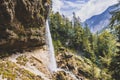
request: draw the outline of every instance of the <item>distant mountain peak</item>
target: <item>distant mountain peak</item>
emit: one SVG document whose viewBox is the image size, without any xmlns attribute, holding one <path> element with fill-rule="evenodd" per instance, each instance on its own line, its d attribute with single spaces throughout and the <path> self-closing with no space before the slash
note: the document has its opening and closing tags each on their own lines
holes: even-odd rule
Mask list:
<svg viewBox="0 0 120 80">
<path fill-rule="evenodd" d="M 98 31 L 102 31 L 100 30 L 105 29 L 105 27 L 107 27 L 109 25 L 111 17 L 112 17 L 112 14 L 110 12 L 117 10 L 119 7 L 120 9 L 120 6 L 117 6 L 118 4 L 111 6 L 108 8 L 102 13 L 98 15 L 95 15 L 85 21 L 84 24 L 88 24 L 88 25 L 90 28 L 91 32 L 96 33 Z"/>
</svg>

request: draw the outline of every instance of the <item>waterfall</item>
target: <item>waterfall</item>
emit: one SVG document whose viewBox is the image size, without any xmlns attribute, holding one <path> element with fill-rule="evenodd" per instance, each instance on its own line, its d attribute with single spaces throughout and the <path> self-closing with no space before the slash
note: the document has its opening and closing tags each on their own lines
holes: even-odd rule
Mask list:
<svg viewBox="0 0 120 80">
<path fill-rule="evenodd" d="M 50 60 L 49 58 L 50 61 L 48 67 L 49 68 L 51 72 L 63 71 L 71 76 L 73 79 L 78 80 L 74 74 L 70 72 L 63 69 L 61 69 L 57 68 L 57 64 L 55 59 L 54 48 L 52 43 L 52 39 L 50 31 L 49 26 L 48 20 L 46 20 L 46 42 L 48 46 L 49 52 L 49 56 Z"/>
<path fill-rule="evenodd" d="M 49 50 L 49 56 L 50 60 L 49 58 L 50 61 L 48 66 L 51 72 L 55 72 L 57 70 L 57 66 L 55 58 L 54 49 L 52 42 L 52 39 L 49 27 L 48 18 L 46 21 L 46 42 L 48 46 Z"/>
</svg>

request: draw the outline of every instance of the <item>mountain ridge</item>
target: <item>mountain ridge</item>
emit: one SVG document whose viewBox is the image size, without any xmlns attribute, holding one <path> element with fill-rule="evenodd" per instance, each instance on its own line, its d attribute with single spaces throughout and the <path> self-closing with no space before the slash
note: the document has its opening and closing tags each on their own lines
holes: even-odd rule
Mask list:
<svg viewBox="0 0 120 80">
<path fill-rule="evenodd" d="M 91 32 L 96 33 L 98 31 L 100 31 L 109 25 L 111 17 L 113 16 L 111 15 L 113 14 L 109 13 L 119 8 L 115 6 L 119 5 L 118 4 L 114 4 L 116 5 L 113 5 L 107 8 L 103 13 L 96 15 L 93 16 L 85 21 L 84 24 L 87 24 L 89 27 L 91 31 Z"/>
</svg>

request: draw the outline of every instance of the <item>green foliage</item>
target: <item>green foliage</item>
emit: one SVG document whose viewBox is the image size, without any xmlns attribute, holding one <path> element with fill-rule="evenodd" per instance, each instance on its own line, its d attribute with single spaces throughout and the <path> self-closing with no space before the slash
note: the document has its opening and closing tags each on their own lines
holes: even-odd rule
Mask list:
<svg viewBox="0 0 120 80">
<path fill-rule="evenodd" d="M 18 64 L 23 65 L 25 65 L 27 63 L 28 59 L 27 60 L 26 56 L 22 56 L 24 55 L 20 56 L 16 59 Z"/>
<path fill-rule="evenodd" d="M 112 29 L 114 34 L 116 35 L 117 39 L 117 45 L 116 45 L 118 49 L 117 54 L 112 60 L 110 68 L 110 70 L 112 73 L 112 75 L 115 80 L 119 80 L 120 76 L 120 10 L 116 10 L 118 11 L 113 12 L 113 17 L 112 15 L 110 26 L 111 24 L 111 29 Z M 116 7 L 120 5 L 120 3 L 119 3 Z"/>
<path fill-rule="evenodd" d="M 59 48 L 63 47 L 62 46 L 61 42 L 58 40 L 54 41 L 53 40 L 54 48 L 55 48 L 55 52 L 59 50 Z"/>
<path fill-rule="evenodd" d="M 73 50 L 77 50 L 75 51 L 78 52 L 78 55 L 81 55 L 92 61 L 91 69 L 95 70 L 94 68 L 95 64 L 100 70 L 99 74 L 98 72 L 98 76 L 101 80 L 104 76 L 105 80 L 110 80 L 111 78 L 111 72 L 109 72 L 109 70 L 111 62 L 116 55 L 117 48 L 116 47 L 116 36 L 110 32 L 111 31 L 106 30 L 99 34 L 92 34 L 88 26 L 83 27 L 80 25 L 79 18 L 76 18 L 75 14 L 73 15 L 74 23 L 73 23 L 67 19 L 64 15 L 62 17 L 58 12 L 56 13 L 51 13 L 50 18 L 50 27 L 52 35 L 53 41 L 55 47 L 56 48 L 54 49 L 59 51 L 59 48 L 62 47 L 68 48 Z M 91 70 L 92 79 L 95 79 L 95 72 L 92 72 Z M 96 72 L 98 70 L 97 68 Z M 118 27 L 117 28 L 118 30 Z"/>
<path fill-rule="evenodd" d="M 106 56 L 106 54 L 113 55 L 115 55 L 111 53 L 115 53 L 115 50 L 116 46 L 115 48 L 116 44 L 115 46 L 116 42 L 115 37 L 107 31 L 104 31 L 103 33 L 99 35 L 98 42 L 99 53 L 98 54 L 102 56 L 104 56 L 104 52 Z"/>
<path fill-rule="evenodd" d="M 6 60 L 4 61 L 0 59 L 0 75 L 2 76 L 2 80 L 6 79 L 7 77 L 7 80 L 14 80 L 19 79 L 24 80 L 28 79 L 26 80 L 42 80 L 44 79 L 40 78 L 40 76 L 36 76 L 36 75 L 30 72 L 29 71 L 22 68 L 21 68 L 14 63 L 10 61 Z"/>
<path fill-rule="evenodd" d="M 82 25 L 81 27 L 79 20 L 78 22 L 79 18 L 78 20 L 74 15 L 75 20 L 74 23 L 75 25 L 73 26 L 72 22 L 68 20 L 65 16 L 61 16 L 58 12 L 54 14 L 52 13 L 51 12 L 50 19 L 50 25 L 53 41 L 54 39 L 54 43 L 58 43 L 56 42 L 60 41 L 62 46 L 75 49 L 78 50 L 82 50 L 88 52 L 90 51 L 90 42 L 89 40 L 91 32 L 90 31 L 88 27 L 82 28 Z"/>
</svg>

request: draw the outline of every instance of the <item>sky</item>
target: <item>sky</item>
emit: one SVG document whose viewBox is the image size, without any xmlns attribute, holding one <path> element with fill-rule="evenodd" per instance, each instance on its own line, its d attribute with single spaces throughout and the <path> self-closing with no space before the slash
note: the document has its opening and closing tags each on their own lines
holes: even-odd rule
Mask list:
<svg viewBox="0 0 120 80">
<path fill-rule="evenodd" d="M 93 16 L 96 15 L 103 13 L 108 7 L 118 3 L 118 0 L 52 0 L 53 4 L 52 9 L 54 12 L 59 12 L 59 13 L 64 15 L 70 19 L 72 19 L 72 14 L 74 11 L 77 17 L 79 16 L 81 20 L 81 22 L 83 22 L 87 19 L 88 19 Z"/>
</svg>

